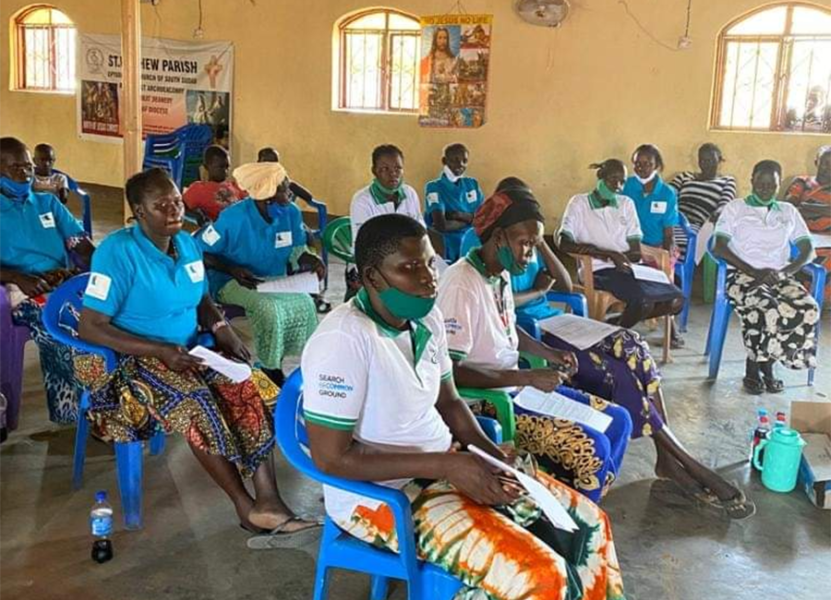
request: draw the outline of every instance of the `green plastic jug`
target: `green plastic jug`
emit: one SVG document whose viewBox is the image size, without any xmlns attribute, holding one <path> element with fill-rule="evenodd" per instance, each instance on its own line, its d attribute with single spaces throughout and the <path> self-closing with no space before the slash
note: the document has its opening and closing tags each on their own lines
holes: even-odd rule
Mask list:
<svg viewBox="0 0 831 600">
<path fill-rule="evenodd" d="M 762 474 L 762 482 L 769 490 L 786 493 L 795 489 L 803 447 L 807 445 L 798 432 L 790 428 L 782 427 L 773 430 L 769 438 L 761 440 L 754 452 L 753 464 Z M 764 448 L 764 461 L 760 462 L 760 453 Z"/>
</svg>

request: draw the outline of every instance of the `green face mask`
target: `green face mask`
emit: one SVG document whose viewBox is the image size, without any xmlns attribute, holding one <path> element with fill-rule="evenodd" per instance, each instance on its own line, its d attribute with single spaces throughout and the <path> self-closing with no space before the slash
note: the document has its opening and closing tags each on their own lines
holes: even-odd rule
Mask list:
<svg viewBox="0 0 831 600">
<path fill-rule="evenodd" d="M 528 268 L 518 264 L 510 247 L 508 246 L 500 246 L 497 250 L 497 258 L 501 266 L 508 271 L 510 275 L 515 276 L 523 274 Z"/>
<path fill-rule="evenodd" d="M 615 192 L 610 189 L 603 179 L 599 179 L 596 188 L 596 190 L 599 196 L 606 201 L 611 202 L 616 200 L 616 196 Z"/>
<path fill-rule="evenodd" d="M 437 298 L 427 298 L 413 295 L 402 291 L 388 284 L 390 286 L 379 293 L 380 300 L 391 314 L 398 319 L 411 320 L 418 320 L 424 318 L 433 308 Z"/>
<path fill-rule="evenodd" d="M 759 206 L 763 206 L 767 207 L 774 203 L 776 199 L 775 196 L 771 196 L 768 200 L 764 200 L 753 192 L 750 196 L 751 202 Z"/>
</svg>

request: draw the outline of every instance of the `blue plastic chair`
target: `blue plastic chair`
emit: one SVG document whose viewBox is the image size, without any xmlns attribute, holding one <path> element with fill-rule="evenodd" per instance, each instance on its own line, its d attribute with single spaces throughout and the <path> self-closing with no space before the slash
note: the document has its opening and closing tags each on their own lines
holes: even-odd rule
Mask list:
<svg viewBox="0 0 831 600">
<path fill-rule="evenodd" d="M 212 129 L 207 125 L 188 124 L 168 134 L 152 134 L 146 136 L 144 149 L 143 170 L 158 167 L 167 170 L 180 190 L 193 181 L 199 179 L 199 169 L 204 151 L 210 144 L 212 139 Z"/>
<path fill-rule="evenodd" d="M 576 292 L 569 293 L 552 291 L 547 293 L 546 298 L 548 302 L 562 303 L 568 306 L 573 314 L 583 317 L 589 316 L 587 300 L 584 295 Z M 460 256 L 464 257 L 474 248 L 481 246 L 481 242 L 472 228 L 465 233 L 462 240 Z M 520 317 L 517 321 L 517 326 L 520 327 L 530 335 L 538 340 L 542 340 L 542 333 L 537 321 L 533 319 Z"/>
<path fill-rule="evenodd" d="M 383 600 L 387 594 L 389 577 L 407 581 L 409 600 L 449 600 L 462 586 L 461 582 L 443 569 L 418 560 L 415 545 L 412 514 L 410 504 L 403 492 L 372 483 L 347 480 L 325 474 L 318 470 L 304 448 L 308 446 L 308 439 L 302 417 L 302 376 L 299 368 L 289 376 L 282 389 L 274 413 L 277 443 L 288 462 L 297 470 L 318 482 L 386 503 L 393 512 L 400 553 L 383 550 L 355 538 L 343 531 L 327 516 L 325 522 L 318 556 L 313 600 L 327 599 L 330 569 L 337 568 L 366 573 L 372 576 L 370 599 Z M 492 419 L 479 419 L 480 424 L 492 440 L 501 442 L 501 427 Z"/>
<path fill-rule="evenodd" d="M 57 169 L 53 169 L 54 172 L 64 175 L 67 179 L 69 190 L 78 195 L 81 200 L 83 209 L 82 220 L 84 229 L 88 236 L 92 238 L 92 230 L 91 197 L 78 183 L 78 182 L 65 172 L 61 171 Z"/>
<path fill-rule="evenodd" d="M 691 303 L 693 282 L 696 264 L 695 263 L 695 256 L 697 244 L 698 234 L 691 228 L 687 219 L 683 214 L 679 213 L 679 224 L 678 228 L 683 232 L 686 237 L 687 242 L 685 255 L 682 260 L 677 263 L 675 269 L 675 278 L 678 285 L 682 291 L 685 299 L 684 306 L 679 316 L 678 322 L 680 331 L 686 332 Z"/>
<path fill-rule="evenodd" d="M 716 236 L 712 236 L 708 243 L 708 252 L 717 265 L 715 297 L 704 354 L 709 357 L 709 380 L 716 380 L 719 370 L 730 317 L 733 310 L 726 293 L 727 285 L 727 263 L 711 254 Z M 802 271 L 811 276 L 811 294 L 818 305 L 820 313 L 822 312 L 826 274 L 825 269 L 820 265 L 809 263 L 803 267 Z M 815 377 L 815 368 L 810 368 L 808 372 L 808 385 L 812 387 Z M 822 319 L 820 318 L 816 325 L 816 334 L 818 343 Z"/>
<path fill-rule="evenodd" d="M 77 338 L 77 316 L 81 308 L 83 295 L 89 277 L 89 273 L 76 276 L 66 281 L 51 294 L 43 311 L 43 322 L 50 335 L 58 341 L 77 351 L 99 355 L 105 359 L 107 372 L 112 372 L 117 365 L 115 352 L 108 348 L 87 343 Z M 141 529 L 142 522 L 142 441 L 124 443 L 115 442 L 117 476 L 125 529 Z M 89 435 L 89 423 L 85 414 L 91 407 L 89 389 L 83 388 L 79 404 L 79 417 L 76 429 L 73 474 L 73 489 L 79 489 L 82 484 L 87 442 Z M 160 431 L 150 440 L 150 454 L 157 455 L 163 451 L 165 442 L 164 432 Z"/>
</svg>

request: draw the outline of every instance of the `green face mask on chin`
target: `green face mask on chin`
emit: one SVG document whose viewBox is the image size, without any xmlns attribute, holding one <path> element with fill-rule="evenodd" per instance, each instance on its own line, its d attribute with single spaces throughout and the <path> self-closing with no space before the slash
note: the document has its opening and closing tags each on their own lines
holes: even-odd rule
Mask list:
<svg viewBox="0 0 831 600">
<path fill-rule="evenodd" d="M 527 269 L 527 267 L 518 264 L 510 247 L 508 246 L 500 246 L 497 250 L 497 258 L 501 266 L 508 271 L 510 275 L 515 276 L 523 274 Z"/>
<path fill-rule="evenodd" d="M 387 282 L 389 287 L 378 294 L 381 301 L 390 313 L 396 318 L 406 320 L 419 320 L 425 317 L 433 308 L 436 301 L 436 297 L 429 297 L 427 298 L 406 293 L 394 287 Z"/>
</svg>

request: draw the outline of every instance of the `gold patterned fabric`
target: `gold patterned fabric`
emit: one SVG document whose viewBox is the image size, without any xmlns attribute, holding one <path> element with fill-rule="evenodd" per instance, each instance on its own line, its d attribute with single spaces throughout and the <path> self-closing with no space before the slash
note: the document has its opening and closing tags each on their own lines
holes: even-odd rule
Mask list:
<svg viewBox="0 0 831 600">
<path fill-rule="evenodd" d="M 274 444 L 269 406 L 276 401 L 279 390 L 261 371 L 254 370 L 250 379 L 238 384 L 211 370 L 196 372 L 173 372 L 157 359 L 149 357 L 119 356 L 117 369 L 107 374 L 103 358 L 92 355 L 82 355 L 75 358 L 75 372 L 79 382 L 90 390 L 91 408 L 88 414 L 102 434 L 122 442 L 148 439 L 160 429 L 169 432 L 176 431 L 184 435 L 190 444 L 210 454 L 221 455 L 237 465 L 244 476 L 250 476 L 271 451 Z"/>
</svg>

